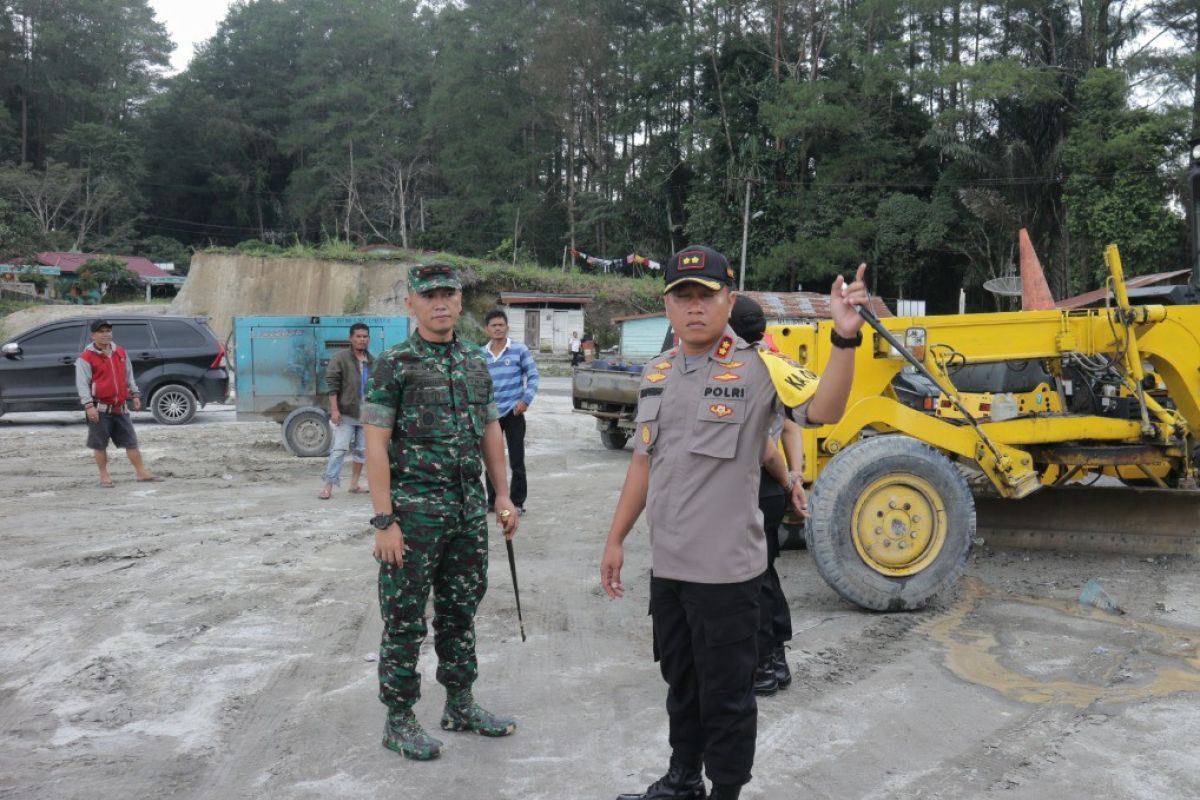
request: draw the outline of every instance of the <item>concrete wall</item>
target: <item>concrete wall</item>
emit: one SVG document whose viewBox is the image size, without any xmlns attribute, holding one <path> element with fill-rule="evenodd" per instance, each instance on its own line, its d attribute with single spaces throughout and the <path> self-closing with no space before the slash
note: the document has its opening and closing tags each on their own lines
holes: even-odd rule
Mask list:
<svg viewBox="0 0 1200 800">
<path fill-rule="evenodd" d="M 341 315 L 352 312 L 375 315 L 407 314 L 404 304 L 408 263 L 399 261 L 379 261 L 352 263 L 312 259 L 270 258 L 228 254 L 197 253 L 192 260 L 187 280 L 170 307 L 170 314 L 208 315 L 210 327 L 222 341 L 232 332 L 232 317 L 249 314 Z"/>
</svg>

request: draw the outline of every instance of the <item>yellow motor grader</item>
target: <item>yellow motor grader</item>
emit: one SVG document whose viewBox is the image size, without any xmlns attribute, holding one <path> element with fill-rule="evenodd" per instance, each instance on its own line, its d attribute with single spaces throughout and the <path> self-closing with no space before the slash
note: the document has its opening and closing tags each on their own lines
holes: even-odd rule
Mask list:
<svg viewBox="0 0 1200 800">
<path fill-rule="evenodd" d="M 1117 246 L 1106 249 L 1111 299 L 1101 308 L 876 319 L 868 313 L 863 345 L 857 350 L 853 390 L 841 422 L 805 431 L 805 482 L 812 485 L 806 544 L 822 576 L 842 597 L 865 608 L 892 611 L 918 608 L 960 576 L 976 534 L 976 496 L 981 486 L 995 497 L 1017 501 L 1051 486 L 1078 483 L 1105 473 L 1173 492 L 1196 487 L 1195 441 L 1200 428 L 1200 305 L 1131 304 Z M 828 321 L 815 325 L 774 326 L 769 332 L 781 351 L 820 373 L 831 349 Z M 956 377 L 988 363 L 1010 373 L 1027 373 L 1024 384 L 965 392 L 956 385 Z M 904 369 L 922 374 L 940 392 L 935 402 L 913 403 L 896 391 L 896 378 Z M 1073 502 L 1069 491 L 1059 503 Z"/>
</svg>

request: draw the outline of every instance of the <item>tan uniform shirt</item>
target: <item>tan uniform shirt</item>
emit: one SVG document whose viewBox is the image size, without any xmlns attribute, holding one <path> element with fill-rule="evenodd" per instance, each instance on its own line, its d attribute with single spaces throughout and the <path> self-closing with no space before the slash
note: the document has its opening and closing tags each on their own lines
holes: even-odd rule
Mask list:
<svg viewBox="0 0 1200 800">
<path fill-rule="evenodd" d="M 694 360 L 690 370 L 678 347 L 652 360 L 643 372 L 636 418 L 635 452 L 649 456 L 649 484 L 646 509 L 651 538 L 653 574 L 657 577 L 701 583 L 735 583 L 759 576 L 767 568 L 767 550 L 758 498 L 761 461 L 769 429 L 782 408 L 767 369 L 755 349 L 727 329 L 711 352 Z M 803 425 L 805 405 L 792 411 L 792 418 Z"/>
</svg>

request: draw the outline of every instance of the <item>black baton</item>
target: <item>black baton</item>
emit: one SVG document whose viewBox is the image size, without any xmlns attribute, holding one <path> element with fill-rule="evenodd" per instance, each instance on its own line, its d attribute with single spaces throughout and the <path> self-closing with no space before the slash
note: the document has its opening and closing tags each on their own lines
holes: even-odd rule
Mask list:
<svg viewBox="0 0 1200 800">
<path fill-rule="evenodd" d="M 523 621 L 520 601 L 517 575 L 515 565 L 515 558 L 512 540 L 508 538 L 505 539 L 508 558 L 513 584 L 514 592 L 522 642 L 526 642 L 526 637 L 523 625 Z"/>
</svg>

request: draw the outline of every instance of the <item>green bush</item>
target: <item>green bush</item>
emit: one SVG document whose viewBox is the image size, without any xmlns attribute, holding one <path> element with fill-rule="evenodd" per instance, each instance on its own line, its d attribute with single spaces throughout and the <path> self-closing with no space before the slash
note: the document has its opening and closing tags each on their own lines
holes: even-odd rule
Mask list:
<svg viewBox="0 0 1200 800">
<path fill-rule="evenodd" d="M 110 256 L 100 256 L 87 260 L 76 272 L 77 284 L 83 293 L 98 292 L 102 299 L 113 300 L 139 296 L 141 292 L 141 281 L 137 274 L 128 269 L 124 261 Z"/>
</svg>

